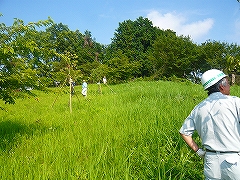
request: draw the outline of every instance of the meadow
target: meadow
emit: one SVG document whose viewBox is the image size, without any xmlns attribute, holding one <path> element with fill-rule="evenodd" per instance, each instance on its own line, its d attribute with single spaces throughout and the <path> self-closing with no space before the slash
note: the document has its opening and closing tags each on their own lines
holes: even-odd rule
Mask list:
<svg viewBox="0 0 240 180">
<path fill-rule="evenodd" d="M 184 120 L 195 105 L 208 96 L 201 86 L 187 82 L 180 82 L 158 81 L 152 82 L 141 81 L 109 86 L 102 85 L 102 93 L 98 92 L 98 84 L 90 84 L 87 98 L 81 97 L 81 86 L 75 86 L 75 93 L 72 97 L 72 114 L 69 110 L 69 96 L 68 87 L 62 89 L 58 88 L 53 88 L 48 92 L 33 91 L 37 96 L 17 99 L 14 105 L 5 104 L 0 101 L 0 107 L 4 108 L 0 112 L 0 179 L 35 179 L 43 180 L 50 179 L 74 179 L 126 179 L 166 179 L 170 180 L 203 179 L 203 160 L 191 151 L 183 141 L 178 132 Z M 234 86 L 231 93 L 237 95 L 240 89 Z M 196 134 L 197 143 L 201 142 Z"/>
</svg>

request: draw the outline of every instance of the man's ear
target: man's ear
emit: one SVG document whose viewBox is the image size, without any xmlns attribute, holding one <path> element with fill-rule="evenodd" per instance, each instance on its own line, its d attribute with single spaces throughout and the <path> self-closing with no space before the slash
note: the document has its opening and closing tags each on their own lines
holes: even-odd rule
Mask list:
<svg viewBox="0 0 240 180">
<path fill-rule="evenodd" d="M 220 92 L 222 92 L 223 94 L 224 90 L 224 86 L 221 84 L 219 84 L 219 88 Z"/>
</svg>

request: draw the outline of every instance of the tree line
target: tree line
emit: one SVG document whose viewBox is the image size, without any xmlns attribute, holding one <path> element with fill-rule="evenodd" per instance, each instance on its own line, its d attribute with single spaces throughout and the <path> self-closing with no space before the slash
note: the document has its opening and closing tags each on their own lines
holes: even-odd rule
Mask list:
<svg viewBox="0 0 240 180">
<path fill-rule="evenodd" d="M 189 36 L 178 36 L 172 29 L 164 30 L 159 27 L 155 27 L 149 19 L 140 17 L 135 20 L 126 20 L 120 23 L 114 34 L 110 44 L 106 45 L 97 42 L 92 36 L 91 32 L 87 29 L 83 34 L 78 30 L 74 31 L 70 30 L 67 25 L 60 23 L 56 23 L 50 18 L 26 24 L 20 19 L 14 19 L 12 26 L 7 26 L 3 23 L 0 24 L 0 98 L 7 103 L 15 103 L 15 97 L 25 93 L 31 93 L 26 87 L 44 90 L 46 87 L 50 87 L 59 83 L 63 84 L 71 77 L 78 85 L 84 79 L 91 83 L 98 83 L 105 75 L 108 79 L 108 83 L 115 84 L 145 78 L 152 80 L 157 80 L 161 79 L 168 80 L 174 79 L 183 80 L 187 79 L 197 83 L 202 72 L 208 69 L 213 68 L 221 69 L 228 74 L 238 74 L 240 70 L 240 48 L 237 44 L 217 41 L 209 40 L 199 45 L 193 42 Z"/>
</svg>

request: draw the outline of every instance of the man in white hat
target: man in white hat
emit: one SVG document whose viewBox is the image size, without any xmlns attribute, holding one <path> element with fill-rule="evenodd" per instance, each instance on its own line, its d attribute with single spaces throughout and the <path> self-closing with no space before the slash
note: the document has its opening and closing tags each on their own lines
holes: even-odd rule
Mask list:
<svg viewBox="0 0 240 180">
<path fill-rule="evenodd" d="M 204 158 L 204 174 L 206 179 L 211 179 L 218 180 L 216 179 L 240 180 L 240 98 L 234 96 L 230 96 L 230 86 L 225 74 L 221 71 L 216 69 L 211 69 L 204 73 L 201 80 L 204 88 L 208 93 L 208 97 L 196 106 L 185 120 L 179 132 L 184 140 L 190 147 L 194 151 L 201 157 Z M 202 149 L 198 146 L 192 137 L 195 130 L 200 137 L 202 142 Z"/>
</svg>

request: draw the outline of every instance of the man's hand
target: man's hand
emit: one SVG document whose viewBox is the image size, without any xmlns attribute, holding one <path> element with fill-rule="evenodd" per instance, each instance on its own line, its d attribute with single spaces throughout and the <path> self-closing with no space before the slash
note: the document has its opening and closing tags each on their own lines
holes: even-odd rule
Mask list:
<svg viewBox="0 0 240 180">
<path fill-rule="evenodd" d="M 204 158 L 206 153 L 207 152 L 202 149 L 200 147 L 196 152 L 198 156 L 201 156 L 199 157 Z"/>
</svg>

